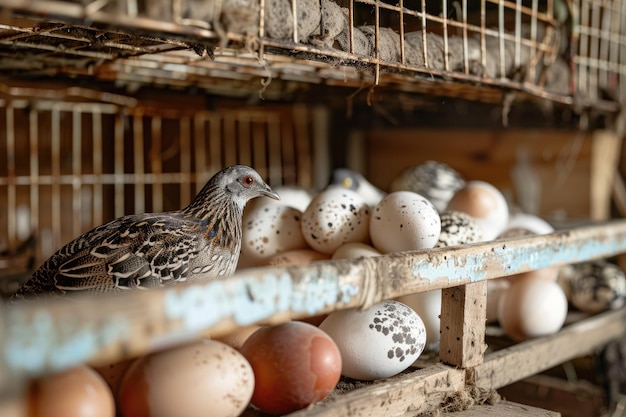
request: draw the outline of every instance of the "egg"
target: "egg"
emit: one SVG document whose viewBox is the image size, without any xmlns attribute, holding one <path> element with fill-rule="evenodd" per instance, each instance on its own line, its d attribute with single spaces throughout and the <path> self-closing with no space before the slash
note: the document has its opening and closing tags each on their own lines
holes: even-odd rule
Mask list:
<svg viewBox="0 0 626 417">
<path fill-rule="evenodd" d="M 302 187 L 296 186 L 277 186 L 272 188 L 280 197 L 280 201 L 287 206 L 292 207 L 302 212 L 304 212 L 313 198 L 314 194 L 312 191 Z M 261 201 L 264 199 L 257 199 L 251 202 Z"/>
<path fill-rule="evenodd" d="M 441 231 L 435 247 L 445 247 L 478 242 L 483 241 L 483 234 L 482 230 L 472 217 L 465 213 L 457 211 L 445 211 L 440 215 L 441 223 Z"/>
<path fill-rule="evenodd" d="M 434 161 L 426 161 L 405 170 L 392 181 L 390 187 L 390 192 L 403 191 L 411 191 L 420 194 L 429 200 L 439 212 L 443 212 L 446 208 L 449 201 L 455 193 L 465 185 L 465 182 L 459 173 L 446 164 Z"/>
<path fill-rule="evenodd" d="M 509 215 L 508 205 L 502 193 L 494 186 L 484 181 L 469 181 L 465 186 L 456 193 L 448 203 L 447 210 L 451 210 L 460 211 L 468 214 L 474 218 L 483 231 L 485 240 L 492 240 L 498 236 L 506 227 L 508 223 Z"/>
<path fill-rule="evenodd" d="M 361 196 L 349 189 L 335 187 L 324 191 L 315 196 L 303 214 L 302 223 L 302 231 L 306 241 L 312 249 L 330 255 L 341 245 L 351 242 L 366 242 L 368 238 L 368 229 L 370 209 Z"/>
<path fill-rule="evenodd" d="M 253 367 L 256 383 L 251 403 L 264 412 L 272 414 L 286 414 L 306 407 L 324 398 L 333 390 L 340 378 L 342 358 L 337 346 L 327 334 L 313 325 L 302 322 L 287 322 L 278 325 L 263 327 L 249 337 L 240 350 Z"/>
<path fill-rule="evenodd" d="M 423 351 L 426 341 L 426 332 L 424 324 L 418 314 L 407 306 L 397 301 L 391 300 L 373 305 L 365 310 L 353 309 L 333 312 L 320 324 L 320 328 L 329 334 L 337 345 L 341 353 L 343 363 L 342 374 L 347 377 L 362 380 L 372 380 L 389 377 L 397 374 L 408 368 Z"/>
<path fill-rule="evenodd" d="M 328 260 L 330 258 L 328 254 L 321 253 L 310 249 L 301 249 L 278 254 L 271 257 L 266 261 L 265 265 L 279 267 L 283 266 L 307 264 L 316 261 Z"/>
<path fill-rule="evenodd" d="M 512 283 L 508 290 L 500 295 L 498 307 L 498 320 L 505 333 L 515 341 L 521 341 L 536 337 L 550 335 L 559 331 L 565 322 L 568 308 L 567 300 L 563 291 L 556 282 L 530 276 Z"/>
<path fill-rule="evenodd" d="M 274 200 L 264 199 L 264 204 L 256 205 L 245 211 L 243 219 L 241 252 L 238 267 L 260 266 L 269 258 L 278 253 L 282 253 L 294 250 L 307 248 L 307 244 L 302 234 L 301 227 L 302 212 Z"/>
<path fill-rule="evenodd" d="M 597 313 L 611 309 L 616 309 L 624 306 L 626 294 L 626 278 L 623 271 L 616 265 L 604 260 L 598 260 L 574 265 L 574 273 L 570 281 L 570 298 L 572 305 L 581 311 L 589 313 Z"/>
<path fill-rule="evenodd" d="M 348 243 L 341 246 L 334 252 L 331 259 L 335 260 L 340 259 L 356 259 L 362 257 L 367 257 L 378 256 L 382 254 L 371 246 L 366 244 L 356 242 L 358 243 Z"/>
<path fill-rule="evenodd" d="M 548 234 L 554 232 L 554 228 L 546 221 L 538 216 L 526 213 L 515 213 L 510 215 L 506 229 L 525 229 L 537 235 Z"/>
<path fill-rule="evenodd" d="M 132 364 L 122 381 L 118 396 L 119 407 L 124 417 L 206 417 L 207 413 L 214 417 L 236 417 L 246 408 L 252 395 L 254 387 L 254 377 L 251 366 L 239 352 L 226 344 L 213 340 L 205 340 L 198 342 L 151 354 L 141 358 Z"/>
<path fill-rule="evenodd" d="M 389 194 L 382 199 L 373 211 L 370 221 L 370 237 L 374 247 L 382 253 L 416 250 L 434 247 L 438 240 L 441 230 L 441 223 L 439 214 L 435 208 L 427 199 L 420 195 L 409 191 L 397 191 Z"/>
<path fill-rule="evenodd" d="M 397 298 L 398 301 L 408 306 L 418 314 L 424 324 L 426 333 L 426 349 L 433 351 L 438 350 L 440 339 L 440 319 L 442 300 L 442 290 L 433 290 L 409 295 Z"/>
<path fill-rule="evenodd" d="M 115 417 L 115 405 L 113 395 L 104 379 L 94 370 L 85 366 L 81 366 L 32 381 L 28 393 L 28 417 Z"/>
</svg>

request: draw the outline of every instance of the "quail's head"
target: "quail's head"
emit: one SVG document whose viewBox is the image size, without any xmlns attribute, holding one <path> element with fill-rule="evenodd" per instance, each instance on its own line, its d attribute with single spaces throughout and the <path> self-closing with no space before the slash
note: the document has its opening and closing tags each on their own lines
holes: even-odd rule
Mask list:
<svg viewBox="0 0 626 417">
<path fill-rule="evenodd" d="M 243 206 L 251 199 L 262 196 L 266 196 L 278 200 L 280 199 L 279 195 L 275 192 L 266 184 L 257 171 L 250 167 L 241 165 L 234 165 L 218 173 L 220 177 L 217 181 L 222 185 L 225 192 L 230 193 L 233 199 Z"/>
</svg>

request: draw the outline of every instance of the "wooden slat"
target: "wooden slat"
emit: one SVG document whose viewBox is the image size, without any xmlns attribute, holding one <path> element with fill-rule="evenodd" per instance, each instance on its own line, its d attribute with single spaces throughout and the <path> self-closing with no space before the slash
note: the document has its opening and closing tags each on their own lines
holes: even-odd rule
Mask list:
<svg viewBox="0 0 626 417">
<path fill-rule="evenodd" d="M 464 411 L 449 413 L 444 413 L 443 416 L 458 417 L 558 417 L 562 415 L 559 413 L 539 408 L 511 402 L 507 401 L 503 401 L 493 405 L 488 405 L 476 406 Z"/>
<path fill-rule="evenodd" d="M 289 417 L 329 417 L 348 416 L 352 417 L 381 416 L 414 416 L 439 409 L 441 403 L 449 393 L 465 390 L 465 372 L 439 364 L 427 368 L 399 376 L 389 380 L 352 391 L 334 400 L 321 403 L 310 409 L 289 414 Z"/>
<path fill-rule="evenodd" d="M 447 364 L 464 368 L 476 366 L 483 363 L 483 357 L 486 347 L 484 341 L 485 337 L 486 315 L 487 281 L 483 281 L 456 287 L 444 289 L 442 293 L 441 320 L 440 359 Z"/>
<path fill-rule="evenodd" d="M 616 311 L 607 312 L 568 326 L 555 335 L 521 343 L 486 356 L 483 364 L 475 368 L 475 382 L 478 387 L 488 389 L 497 389 L 557 365 L 573 358 L 585 355 L 626 334 L 626 308 Z"/>
</svg>

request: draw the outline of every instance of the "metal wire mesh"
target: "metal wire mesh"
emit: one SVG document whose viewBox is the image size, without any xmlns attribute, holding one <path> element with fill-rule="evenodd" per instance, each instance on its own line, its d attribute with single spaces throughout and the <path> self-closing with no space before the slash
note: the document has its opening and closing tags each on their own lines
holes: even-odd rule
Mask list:
<svg viewBox="0 0 626 417">
<path fill-rule="evenodd" d="M 567 104 L 573 104 L 574 83 L 572 77 L 572 50 L 578 52 L 576 69 L 610 67 L 612 72 L 620 73 L 613 63 L 618 57 L 623 39 L 612 36 L 621 33 L 622 10 L 621 1 L 515 0 L 402 1 L 362 0 L 226 0 L 221 1 L 167 0 L 154 1 L 122 0 L 84 2 L 68 1 L 0 1 L 0 6 L 12 11 L 12 16 L 46 16 L 64 24 L 42 23 L 36 20 L 13 18 L 0 27 L 0 55 L 5 63 L 0 69 L 5 75 L 14 73 L 78 75 L 116 81 L 122 84 L 165 84 L 183 87 L 194 86 L 225 94 L 259 89 L 259 78 L 355 86 L 362 82 L 432 94 L 440 90 L 446 95 L 465 96 L 468 86 L 505 87 Z M 612 38 L 597 48 L 586 38 Z M 585 92 L 590 106 L 604 97 Z M 596 9 L 613 11 L 612 17 L 599 19 Z M 580 33 L 580 49 L 569 42 Z M 582 24 L 577 27 L 572 16 L 581 14 Z M 576 78 L 579 85 L 591 71 L 587 71 Z M 586 80 L 584 89 L 592 89 L 597 83 Z M 436 80 L 443 88 L 433 89 L 431 83 Z M 226 84 L 215 82 L 215 78 L 232 81 Z M 611 27 L 600 30 L 606 20 Z"/>
<path fill-rule="evenodd" d="M 0 259 L 0 270 L 25 264 L 23 259 L 15 257 L 19 247 L 34 237 L 38 243 L 34 257 L 39 261 L 50 255 L 64 243 L 97 225 L 129 213 L 156 212 L 178 209 L 189 203 L 211 175 L 226 166 L 240 163 L 253 166 L 274 186 L 286 184 L 313 187 L 313 117 L 310 109 L 302 107 L 267 109 L 233 109 L 212 111 L 175 108 L 165 103 L 157 109 L 130 101 L 131 107 L 109 103 L 63 99 L 57 90 L 57 100 L 0 94 L 0 201 L 0 250 L 9 256 Z M 51 91 L 15 89 L 43 97 Z M 92 96 L 90 90 L 74 89 L 71 93 Z M 109 95 L 113 100 L 124 101 L 125 97 Z M 317 119 L 317 132 L 324 132 Z"/>
</svg>

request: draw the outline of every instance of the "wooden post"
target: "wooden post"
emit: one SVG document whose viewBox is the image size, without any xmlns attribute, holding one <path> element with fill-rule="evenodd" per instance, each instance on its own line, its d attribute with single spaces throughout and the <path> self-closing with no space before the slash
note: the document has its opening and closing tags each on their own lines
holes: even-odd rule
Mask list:
<svg viewBox="0 0 626 417">
<path fill-rule="evenodd" d="M 450 288 L 442 289 L 440 360 L 444 363 L 463 368 L 471 367 L 482 364 L 485 350 L 486 303 L 487 291 L 487 280 Z"/>
<path fill-rule="evenodd" d="M 610 219 L 611 200 L 614 178 L 619 166 L 621 151 L 622 140 L 614 131 L 608 130 L 601 130 L 593 132 L 591 168 L 590 203 L 591 219 L 598 221 Z"/>
</svg>

